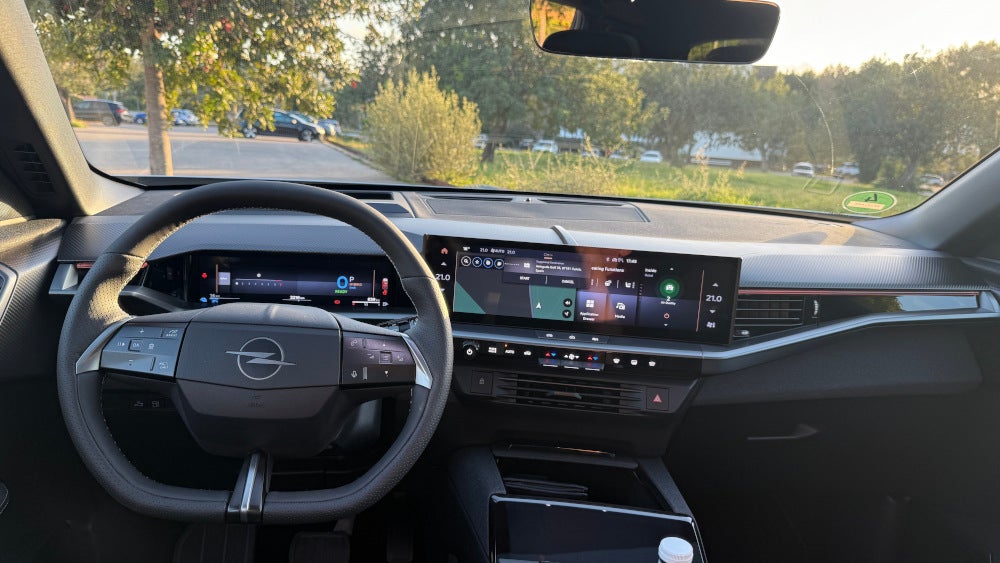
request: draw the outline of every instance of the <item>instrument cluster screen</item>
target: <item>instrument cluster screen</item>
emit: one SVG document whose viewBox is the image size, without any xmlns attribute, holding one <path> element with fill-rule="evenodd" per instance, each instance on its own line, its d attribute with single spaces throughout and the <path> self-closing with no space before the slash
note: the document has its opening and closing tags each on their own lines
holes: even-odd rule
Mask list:
<svg viewBox="0 0 1000 563">
<path fill-rule="evenodd" d="M 387 312 L 413 308 L 401 286 L 396 271 L 385 257 L 357 256 L 238 254 L 225 256 L 202 254 L 192 256 L 192 300 L 205 306 L 237 301 L 303 304 L 340 312 L 354 311 Z"/>
<path fill-rule="evenodd" d="M 425 238 L 425 257 L 440 284 L 454 321 L 558 330 L 672 339 L 724 344 L 730 342 L 741 260 L 736 258 L 676 254 L 601 248 L 560 246 L 429 236 Z"/>
</svg>

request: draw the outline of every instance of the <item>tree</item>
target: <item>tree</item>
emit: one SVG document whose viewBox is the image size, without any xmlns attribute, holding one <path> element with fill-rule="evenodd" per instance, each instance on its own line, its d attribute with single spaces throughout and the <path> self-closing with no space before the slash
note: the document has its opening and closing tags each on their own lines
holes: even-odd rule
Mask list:
<svg viewBox="0 0 1000 563">
<path fill-rule="evenodd" d="M 563 111 L 562 125 L 571 130 L 580 129 L 599 147 L 609 149 L 621 145 L 624 140 L 633 136 L 642 129 L 649 115 L 656 112 L 656 106 L 643 107 L 643 93 L 633 77 L 617 68 L 610 62 L 586 59 L 568 59 L 565 68 L 559 79 L 560 89 L 565 99 L 572 102 L 572 106 Z"/>
<path fill-rule="evenodd" d="M 404 80 L 390 81 L 381 88 L 368 110 L 367 122 L 371 138 L 374 159 L 397 178 L 411 181 L 419 180 L 455 183 L 468 178 L 475 170 L 477 158 L 472 141 L 481 129 L 476 105 L 452 92 L 442 91 L 437 76 L 433 69 L 428 73 L 419 74 L 411 69 Z"/>
<path fill-rule="evenodd" d="M 642 63 L 633 67 L 639 87 L 645 93 L 644 100 L 648 107 L 657 108 L 645 127 L 648 136 L 660 139 L 660 144 L 666 157 L 676 164 L 686 163 L 692 155 L 696 133 L 704 132 L 724 138 L 733 132 L 733 126 L 740 117 L 736 110 L 741 77 L 736 70 L 720 65 L 689 65 L 654 63 Z"/>
<path fill-rule="evenodd" d="M 127 60 L 97 56 L 93 53 L 79 48 L 79 45 L 94 41 L 98 32 L 97 25 L 77 25 L 77 22 L 87 18 L 84 10 L 77 10 L 60 18 L 50 13 L 41 13 L 34 23 L 36 31 L 47 57 L 52 75 L 67 114 L 71 120 L 75 119 L 72 102 L 73 97 L 94 92 L 101 86 L 111 87 L 125 84 L 129 77 L 129 65 Z"/>
<path fill-rule="evenodd" d="M 537 128 L 550 129 L 559 126 L 551 120 L 553 106 L 562 102 L 555 92 L 555 73 L 550 73 L 555 57 L 544 55 L 536 46 L 525 14 L 524 4 L 519 0 L 490 0 L 476 1 L 474 10 L 472 0 L 428 0 L 412 23 L 402 26 L 402 40 L 398 45 L 403 63 L 425 73 L 432 67 L 437 69 L 442 86 L 476 102 L 486 132 L 494 136 L 504 135 L 513 121 L 528 121 Z M 483 154 L 483 160 L 492 161 L 495 144 L 489 143 Z"/>
<path fill-rule="evenodd" d="M 270 120 L 269 107 L 276 102 L 326 115 L 333 111 L 333 97 L 323 91 L 343 71 L 340 56 L 344 48 L 337 36 L 337 18 L 344 15 L 376 15 L 389 11 L 395 6 L 373 4 L 365 0 L 302 0 L 290 1 L 256 0 L 234 3 L 217 0 L 140 0 L 132 3 L 124 0 L 34 0 L 35 21 L 53 17 L 65 29 L 86 40 L 72 44 L 84 57 L 104 61 L 110 66 L 124 66 L 134 58 L 142 61 L 148 126 L 150 167 L 151 174 L 171 174 L 173 169 L 168 134 L 170 104 L 182 88 L 192 92 L 202 89 L 207 96 L 198 109 L 203 120 L 220 120 L 223 130 L 231 129 L 238 108 L 243 108 L 247 117 Z"/>
<path fill-rule="evenodd" d="M 790 89 L 781 75 L 765 80 L 749 74 L 743 81 L 743 94 L 739 96 L 743 109 L 740 121 L 734 124 L 734 129 L 741 145 L 746 149 L 759 151 L 762 170 L 767 171 L 771 160 L 775 153 L 787 147 L 788 140 L 793 137 L 797 125 L 790 102 Z"/>
</svg>

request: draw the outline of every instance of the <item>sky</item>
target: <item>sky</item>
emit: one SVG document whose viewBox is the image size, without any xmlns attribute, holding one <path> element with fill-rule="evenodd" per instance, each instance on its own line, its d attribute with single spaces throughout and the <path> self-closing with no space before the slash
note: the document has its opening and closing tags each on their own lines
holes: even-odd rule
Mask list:
<svg viewBox="0 0 1000 563">
<path fill-rule="evenodd" d="M 893 60 L 901 60 L 904 54 L 926 50 L 932 53 L 954 46 L 986 40 L 1000 40 L 1000 2 L 993 0 L 841 0 L 834 2 L 819 0 L 771 0 L 779 5 L 781 12 L 779 26 L 770 50 L 758 64 L 777 66 L 787 70 L 822 69 L 835 63 L 855 67 L 878 54 Z"/>
</svg>

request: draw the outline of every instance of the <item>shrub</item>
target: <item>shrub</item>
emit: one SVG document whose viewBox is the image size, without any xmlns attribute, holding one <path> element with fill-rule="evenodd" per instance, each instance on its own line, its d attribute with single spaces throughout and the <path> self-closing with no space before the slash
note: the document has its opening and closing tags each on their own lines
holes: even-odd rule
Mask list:
<svg viewBox="0 0 1000 563">
<path fill-rule="evenodd" d="M 382 86 L 368 110 L 367 123 L 370 134 L 373 159 L 390 174 L 403 181 L 427 181 L 453 184 L 466 180 L 475 173 L 479 155 L 472 141 L 482 131 L 476 105 L 454 93 L 440 90 L 437 74 L 432 68 L 430 73 L 419 74 L 411 70 L 403 81 L 391 81 Z"/>
</svg>

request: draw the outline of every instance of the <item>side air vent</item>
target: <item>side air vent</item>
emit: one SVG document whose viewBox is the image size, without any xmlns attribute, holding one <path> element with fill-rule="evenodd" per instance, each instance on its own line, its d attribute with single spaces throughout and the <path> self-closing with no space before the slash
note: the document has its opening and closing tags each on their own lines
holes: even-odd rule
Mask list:
<svg viewBox="0 0 1000 563">
<path fill-rule="evenodd" d="M 23 143 L 14 146 L 11 150 L 12 158 L 20 176 L 30 190 L 36 193 L 45 194 L 50 194 L 54 192 L 53 183 L 40 157 L 31 144 Z"/>
<path fill-rule="evenodd" d="M 737 304 L 734 327 L 734 338 L 741 338 L 753 337 L 802 326 L 804 322 L 804 306 L 807 300 L 811 303 L 811 299 L 796 295 L 742 295 L 737 299 Z"/>
<path fill-rule="evenodd" d="M 496 395 L 497 399 L 519 404 L 578 410 L 624 414 L 637 414 L 642 412 L 644 398 L 641 386 L 602 381 L 591 381 L 565 377 L 497 373 Z"/>
</svg>

